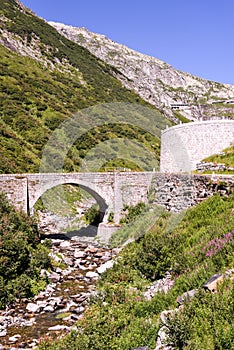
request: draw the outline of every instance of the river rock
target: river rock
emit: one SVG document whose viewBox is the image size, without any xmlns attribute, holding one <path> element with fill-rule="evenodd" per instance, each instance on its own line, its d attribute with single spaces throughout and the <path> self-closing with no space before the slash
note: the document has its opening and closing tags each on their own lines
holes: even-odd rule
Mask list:
<svg viewBox="0 0 234 350">
<path fill-rule="evenodd" d="M 9 336 L 9 341 L 12 343 L 14 343 L 18 341 L 21 337 L 22 336 L 18 334 L 10 337 Z"/>
<path fill-rule="evenodd" d="M 18 346 L 17 350 L 20 349 L 28 349 L 28 344 L 25 342 L 21 343 L 18 345 Z"/>
<path fill-rule="evenodd" d="M 89 278 L 98 278 L 99 276 L 99 274 L 95 272 L 91 271 L 90 271 L 86 273 L 86 277 Z"/>
<path fill-rule="evenodd" d="M 32 339 L 32 340 L 28 345 L 29 348 L 33 348 L 34 349 L 39 343 L 40 342 L 36 339 Z"/>
<path fill-rule="evenodd" d="M 97 253 L 98 250 L 99 249 L 93 246 L 89 246 L 84 250 L 87 252 L 93 253 L 91 254 Z"/>
<path fill-rule="evenodd" d="M 54 293 L 56 286 L 55 284 L 50 284 L 46 287 L 45 291 L 45 295 Z"/>
<path fill-rule="evenodd" d="M 110 256 L 103 256 L 101 259 L 102 262 L 104 263 L 112 259 L 112 257 Z"/>
<path fill-rule="evenodd" d="M 44 309 L 45 312 L 54 312 L 55 309 L 50 305 L 47 305 Z"/>
<path fill-rule="evenodd" d="M 72 311 L 72 312 L 79 315 L 80 314 L 84 312 L 85 310 L 86 309 L 82 306 L 81 306 L 73 310 Z"/>
<path fill-rule="evenodd" d="M 73 266 L 74 264 L 74 262 L 72 258 L 64 258 L 64 262 L 69 266 Z"/>
<path fill-rule="evenodd" d="M 63 330 L 61 331 L 65 330 L 67 330 L 71 329 L 67 326 L 63 325 L 56 325 L 51 327 L 50 328 L 49 326 L 48 331 L 59 331 Z"/>
<path fill-rule="evenodd" d="M 105 254 L 104 252 L 98 252 L 94 254 L 94 257 L 99 258 L 103 258 Z"/>
<path fill-rule="evenodd" d="M 31 327 L 32 325 L 36 323 L 36 318 L 31 318 L 30 320 L 26 321 L 24 321 L 23 326 L 27 327 Z"/>
<path fill-rule="evenodd" d="M 61 277 L 61 275 L 56 272 L 52 272 L 49 277 L 51 281 L 55 283 L 60 281 Z"/>
<path fill-rule="evenodd" d="M 29 327 L 35 324 L 40 327 L 40 311 L 43 317 L 50 317 L 49 313 L 60 312 L 70 312 L 70 316 L 66 320 L 71 327 L 68 327 L 66 323 L 63 326 L 63 321 L 59 320 L 45 332 L 51 331 L 63 333 L 65 331 L 70 331 L 73 324 L 84 317 L 84 312 L 92 293 L 95 297 L 95 287 L 91 280 L 95 281 L 106 269 L 112 267 L 113 263 L 111 260 L 112 254 L 110 250 L 99 248 L 93 244 L 81 243 L 74 240 L 67 241 L 55 240 L 50 255 L 57 262 L 65 262 L 69 265 L 65 270 L 58 267 L 52 273 L 45 270 L 41 270 L 41 275 L 50 277 L 51 282 L 44 291 L 40 292 L 34 299 L 34 301 L 26 300 L 21 300 L 21 305 L 17 300 L 14 308 L 1 312 L 0 321 L 0 336 L 3 343 L 8 342 L 6 348 L 12 350 L 17 343 L 17 349 L 22 348 L 34 348 L 39 343 L 32 338 L 26 339 L 23 334 L 21 339 L 16 339 L 13 335 L 11 343 L 7 337 L 8 327 L 16 326 L 19 327 L 18 333 L 22 327 Z M 72 287 L 65 290 L 61 282 L 65 282 L 74 278 L 78 281 L 77 285 L 81 284 L 78 290 L 79 294 L 75 294 Z M 82 287 L 86 291 L 79 292 Z M 0 345 L 0 350 L 6 349 L 5 348 Z M 99 273 L 96 271 L 99 265 Z M 64 297 L 67 291 L 67 298 Z M 94 286 L 89 286 L 91 282 Z M 58 297 L 56 295 L 64 295 Z"/>
<path fill-rule="evenodd" d="M 97 272 L 100 274 L 104 273 L 107 269 L 112 268 L 114 264 L 113 260 L 110 260 L 108 261 L 100 266 L 100 267 L 97 268 Z"/>
<path fill-rule="evenodd" d="M 32 313 L 36 313 L 40 311 L 41 310 L 41 306 L 37 304 L 33 303 L 29 303 L 26 307 L 27 311 L 28 311 Z"/>
<path fill-rule="evenodd" d="M 76 249 L 74 253 L 74 256 L 76 259 L 83 258 L 87 255 L 86 254 L 85 252 L 78 249 Z"/>
<path fill-rule="evenodd" d="M 64 241 L 60 243 L 60 247 L 63 248 L 70 248 L 71 244 L 68 240 L 66 241 Z"/>
<path fill-rule="evenodd" d="M 48 300 L 49 304 L 53 306 L 57 306 L 61 304 L 63 302 L 63 298 L 62 296 L 60 297 L 50 297 Z"/>
</svg>

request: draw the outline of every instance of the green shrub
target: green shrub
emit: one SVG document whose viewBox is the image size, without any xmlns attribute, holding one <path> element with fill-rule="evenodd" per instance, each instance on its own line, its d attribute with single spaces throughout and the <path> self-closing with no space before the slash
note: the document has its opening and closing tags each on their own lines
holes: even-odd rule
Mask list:
<svg viewBox="0 0 234 350">
<path fill-rule="evenodd" d="M 114 222 L 114 213 L 111 211 L 108 216 L 108 222 L 110 223 Z"/>
<path fill-rule="evenodd" d="M 48 268 L 51 266 L 48 254 L 49 252 L 47 242 L 45 246 L 39 243 L 40 232 L 38 231 L 37 226 L 33 219 L 28 217 L 24 214 L 15 210 L 8 202 L 4 194 L 0 194 L 0 307 L 2 308 L 16 299 L 14 298 L 31 297 L 34 291 L 32 285 L 36 283 L 40 284 L 41 279 L 40 272 L 42 268 Z"/>
<path fill-rule="evenodd" d="M 88 224 L 95 224 L 99 223 L 100 219 L 100 212 L 97 205 L 95 204 L 93 205 L 86 211 L 84 215 L 85 219 Z"/>
<path fill-rule="evenodd" d="M 128 224 L 132 222 L 140 215 L 145 212 L 147 211 L 145 210 L 149 208 L 147 206 L 145 203 L 141 202 L 139 203 L 138 203 L 134 206 L 125 206 L 124 209 L 125 215 L 122 219 L 121 217 L 120 223 L 124 223 Z"/>
</svg>

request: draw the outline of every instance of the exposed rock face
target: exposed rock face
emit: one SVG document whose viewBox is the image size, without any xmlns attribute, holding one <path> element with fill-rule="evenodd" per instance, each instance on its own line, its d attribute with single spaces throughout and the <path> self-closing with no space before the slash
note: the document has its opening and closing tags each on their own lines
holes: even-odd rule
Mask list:
<svg viewBox="0 0 234 350">
<path fill-rule="evenodd" d="M 154 297 L 156 293 L 161 292 L 165 293 L 165 294 L 173 287 L 174 283 L 174 281 L 172 280 L 170 272 L 165 273 L 165 277 L 155 282 L 150 286 L 147 289 L 143 294 L 143 295 L 146 300 L 150 300 Z"/>
<path fill-rule="evenodd" d="M 213 116 L 223 115 L 228 108 L 229 114 L 234 114 L 234 109 L 227 105 L 217 108 L 217 105 L 211 103 L 220 100 L 229 100 L 234 98 L 234 86 L 226 84 L 222 84 L 199 78 L 190 74 L 179 71 L 168 64 L 156 58 L 139 53 L 123 45 L 116 43 L 105 36 L 91 32 L 84 28 L 77 28 L 59 23 L 49 22 L 49 24 L 56 28 L 59 32 L 69 39 L 88 49 L 92 53 L 96 56 L 117 69 L 113 73 L 122 83 L 126 87 L 135 91 L 144 99 L 164 112 L 170 119 L 176 119 L 172 109 L 177 110 L 186 117 L 193 120 L 200 118 L 203 114 Z"/>
<path fill-rule="evenodd" d="M 170 65 L 156 58 L 139 53 L 123 45 L 114 42 L 103 35 L 90 32 L 84 28 L 77 28 L 58 23 L 50 22 L 48 23 L 69 39 L 86 48 L 96 56 L 113 67 L 112 74 L 127 88 L 133 90 L 146 101 L 155 106 L 165 114 L 168 118 L 178 122 L 178 118 L 181 114 L 191 120 L 196 120 L 201 118 L 218 118 L 223 117 L 234 118 L 234 86 L 210 81 L 177 70 Z M 28 56 L 38 61 L 51 70 L 58 70 L 65 74 L 69 74 L 78 76 L 82 85 L 86 85 L 87 83 L 78 68 L 72 66 L 66 58 L 56 57 L 57 48 L 49 44 L 45 44 L 35 32 L 29 35 L 22 36 L 10 31 L 7 25 L 7 22 L 15 21 L 0 14 L 0 44 L 12 51 L 15 51 L 21 55 Z M 32 12 L 17 0 L 16 7 L 20 12 L 31 14 Z"/>
</svg>

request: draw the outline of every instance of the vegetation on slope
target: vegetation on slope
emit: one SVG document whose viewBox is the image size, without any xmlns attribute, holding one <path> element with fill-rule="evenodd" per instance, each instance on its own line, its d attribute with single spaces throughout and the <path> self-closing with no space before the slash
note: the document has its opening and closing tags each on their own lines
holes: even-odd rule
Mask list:
<svg viewBox="0 0 234 350">
<path fill-rule="evenodd" d="M 48 254 L 48 249 L 45 245 L 40 243 L 40 234 L 34 221 L 21 212 L 18 212 L 9 204 L 4 195 L 0 194 L 0 308 L 4 307 L 16 298 L 30 297 L 46 286 L 47 281 L 40 276 L 41 269 L 50 267 L 50 260 Z"/>
<path fill-rule="evenodd" d="M 226 279 L 217 294 L 203 291 L 200 287 L 215 273 L 221 273 L 234 266 L 233 251 L 233 233 L 234 217 L 232 213 L 234 202 L 234 196 L 226 198 L 217 195 L 187 211 L 184 218 L 177 227 L 173 229 L 171 214 L 164 212 L 156 222 L 153 228 L 138 240 L 127 245 L 121 252 L 114 267 L 106 272 L 99 282 L 99 295 L 88 308 L 84 319 L 77 324 L 78 331 L 72 333 L 62 340 L 50 345 L 49 341 L 40 345 L 39 349 L 99 350 L 103 349 L 128 350 L 144 345 L 154 350 L 158 331 L 161 326 L 159 315 L 164 309 L 174 309 L 177 305 L 176 299 L 183 293 L 197 287 L 199 291 L 192 302 L 185 305 L 183 312 L 179 312 L 177 317 L 171 320 L 169 327 L 170 332 L 169 337 L 176 349 L 191 349 L 195 350 L 208 349 L 231 349 L 233 342 L 233 321 L 232 316 L 233 298 L 233 280 Z M 172 289 L 166 294 L 159 292 L 149 301 L 145 300 L 142 293 L 147 285 L 163 276 L 170 269 L 175 283 Z"/>
<path fill-rule="evenodd" d="M 219 154 L 212 155 L 203 160 L 206 162 L 221 163 L 226 165 L 228 167 L 234 167 L 234 146 L 230 146 L 232 147 L 229 147 L 224 150 Z"/>
<path fill-rule="evenodd" d="M 205 170 L 201 171 L 195 171 L 195 173 L 202 173 L 206 174 L 213 173 L 212 166 L 216 167 L 216 165 L 219 166 L 219 164 L 222 165 L 222 169 L 220 166 L 220 169 L 215 169 L 215 173 L 222 174 L 234 174 L 234 146 L 230 146 L 221 152 L 217 154 L 214 154 L 202 160 L 202 162 L 207 163 L 213 163 L 210 165 L 208 164 L 209 169 L 210 168 L 211 165 L 211 171 L 210 169 Z"/>
<path fill-rule="evenodd" d="M 119 102 L 139 103 L 141 105 L 151 107 L 136 94 L 122 87 L 121 83 L 111 75 L 112 68 L 95 57 L 87 50 L 73 43 L 62 36 L 53 28 L 41 19 L 28 12 L 21 11 L 15 1 L 3 0 L 0 6 L 1 28 L 0 35 L 5 43 L 4 30 L 11 34 L 16 42 L 20 42 L 25 49 L 30 49 L 33 42 L 36 59 L 13 52 L 0 45 L 0 68 L 1 72 L 0 79 L 1 85 L 0 98 L 1 110 L 0 114 L 1 126 L 0 146 L 1 150 L 0 165 L 0 173 L 29 172 L 38 172 L 41 153 L 43 148 L 52 132 L 69 116 L 82 109 L 102 103 Z M 125 125 L 114 131 L 111 125 L 108 130 L 95 130 L 95 135 L 86 135 L 87 139 L 82 141 L 80 148 L 78 144 L 73 147 L 65 164 L 65 171 L 77 171 L 80 163 L 80 157 L 84 156 L 84 152 L 114 134 L 118 137 L 124 129 L 124 137 L 131 137 L 133 132 L 136 139 L 142 140 L 142 134 L 130 126 Z M 159 147 L 154 151 L 156 158 L 159 158 Z M 159 121 L 166 119 L 158 112 Z M 154 136 L 154 143 L 159 144 L 158 138 Z"/>
</svg>

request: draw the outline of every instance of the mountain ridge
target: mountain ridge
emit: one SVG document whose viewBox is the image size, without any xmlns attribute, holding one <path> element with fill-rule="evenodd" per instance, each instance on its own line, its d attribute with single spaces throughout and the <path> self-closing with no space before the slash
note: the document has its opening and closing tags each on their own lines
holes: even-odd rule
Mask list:
<svg viewBox="0 0 234 350">
<path fill-rule="evenodd" d="M 217 114 L 223 117 L 227 113 L 234 117 L 234 109 L 224 105 L 217 107 L 215 102 L 220 101 L 221 105 L 227 101 L 234 98 L 234 86 L 229 84 L 224 84 L 197 77 L 189 73 L 181 72 L 162 60 L 140 53 L 121 44 L 115 42 L 104 35 L 91 32 L 88 29 L 75 27 L 56 22 L 47 22 L 51 25 L 60 33 L 69 39 L 88 49 L 93 54 L 115 68 L 119 71 L 115 75 L 121 82 L 126 87 L 133 90 L 141 96 L 142 98 L 162 111 L 168 118 L 178 122 L 178 119 L 173 110 L 179 110 L 179 113 L 191 120 L 196 120 L 200 118 L 202 113 L 211 117 Z"/>
</svg>

